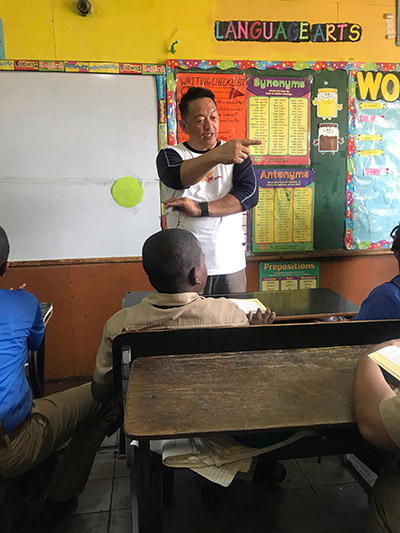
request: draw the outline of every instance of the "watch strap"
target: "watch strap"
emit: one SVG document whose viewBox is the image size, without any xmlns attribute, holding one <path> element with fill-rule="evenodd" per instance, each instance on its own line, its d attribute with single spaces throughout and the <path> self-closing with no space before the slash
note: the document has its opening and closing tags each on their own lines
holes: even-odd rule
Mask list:
<svg viewBox="0 0 400 533">
<path fill-rule="evenodd" d="M 199 202 L 199 204 L 201 211 L 201 217 L 207 217 L 209 216 L 208 203 L 209 202 Z"/>
</svg>

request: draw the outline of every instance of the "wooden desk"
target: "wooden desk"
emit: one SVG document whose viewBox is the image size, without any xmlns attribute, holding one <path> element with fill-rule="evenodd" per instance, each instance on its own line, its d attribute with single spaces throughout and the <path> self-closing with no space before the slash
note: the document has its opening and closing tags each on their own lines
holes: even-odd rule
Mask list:
<svg viewBox="0 0 400 533">
<path fill-rule="evenodd" d="M 131 469 L 133 496 L 133 531 L 143 533 L 162 532 L 161 482 L 149 453 L 149 439 L 188 437 L 219 433 L 261 432 L 308 428 L 321 430 L 324 437 L 312 443 L 310 438 L 269 454 L 270 458 L 277 459 L 339 453 L 354 453 L 363 459 L 371 447 L 357 433 L 353 409 L 353 378 L 358 358 L 368 345 L 397 337 L 400 329 L 400 320 L 383 321 L 289 324 L 282 324 L 247 327 L 145 332 L 120 335 L 113 342 L 114 355 L 129 350 L 133 360 L 125 409 L 125 433 L 140 442 L 135 457 L 135 467 Z"/>
<path fill-rule="evenodd" d="M 210 295 L 214 297 L 249 298 L 257 298 L 267 307 L 276 312 L 278 321 L 303 320 L 312 320 L 333 316 L 354 317 L 358 312 L 359 308 L 354 304 L 330 289 L 326 288 L 320 288 L 316 289 L 302 289 L 290 291 L 258 292 L 237 293 L 226 295 Z M 130 291 L 126 293 L 125 302 L 125 306 L 128 307 L 138 304 L 149 292 L 138 292 Z"/>
<path fill-rule="evenodd" d="M 365 346 L 279 350 L 268 350 L 253 352 L 198 354 L 139 358 L 133 361 L 125 412 L 125 429 L 128 435 L 135 439 L 154 439 L 198 436 L 216 433 L 233 433 L 287 429 L 319 428 L 329 426 L 351 425 L 355 423 L 353 408 L 353 383 L 356 365 L 361 354 L 365 352 Z"/>
</svg>

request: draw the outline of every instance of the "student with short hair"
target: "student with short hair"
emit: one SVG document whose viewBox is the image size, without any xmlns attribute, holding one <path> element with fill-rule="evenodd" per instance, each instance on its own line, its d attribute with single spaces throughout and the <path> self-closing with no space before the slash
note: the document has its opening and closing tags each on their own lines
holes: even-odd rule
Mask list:
<svg viewBox="0 0 400 533">
<path fill-rule="evenodd" d="M 99 402 L 114 396 L 113 378 L 112 340 L 122 332 L 160 329 L 199 328 L 218 326 L 245 326 L 252 324 L 273 323 L 276 314 L 268 309 L 263 315 L 259 309 L 255 315 L 248 316 L 233 302 L 225 298 L 207 298 L 199 294 L 203 289 L 207 279 L 207 271 L 204 255 L 198 240 L 191 232 L 181 229 L 169 229 L 157 233 L 148 238 L 144 244 L 142 253 L 143 265 L 151 283 L 157 292 L 150 293 L 138 305 L 120 310 L 105 323 L 103 335 L 97 355 L 92 387 L 93 395 Z"/>
<path fill-rule="evenodd" d="M 99 404 L 92 397 L 90 383 L 41 398 L 33 399 L 25 374 L 24 364 L 27 360 L 27 349 L 38 350 L 41 344 L 44 332 L 44 326 L 39 303 L 33 295 L 21 289 L 13 290 L 0 289 L 0 478 L 7 479 L 22 474 L 52 455 L 59 447 L 71 439 L 63 454 L 61 462 L 56 466 L 38 522 L 38 530 L 33 523 L 31 531 L 49 532 L 74 507 L 77 497 L 85 487 L 96 453 L 110 426 L 118 416 L 120 409 L 116 403 Z M 8 266 L 9 244 L 5 230 L 0 226 L 0 276 L 5 274 Z"/>
<path fill-rule="evenodd" d="M 391 280 L 380 285 L 371 291 L 369 295 L 363 302 L 355 320 L 369 320 L 392 319 L 400 319 L 400 274 L 398 274 Z M 391 248 L 398 263 L 400 273 L 400 225 L 397 225 L 392 231 L 390 235 L 393 239 L 393 243 Z"/>
</svg>

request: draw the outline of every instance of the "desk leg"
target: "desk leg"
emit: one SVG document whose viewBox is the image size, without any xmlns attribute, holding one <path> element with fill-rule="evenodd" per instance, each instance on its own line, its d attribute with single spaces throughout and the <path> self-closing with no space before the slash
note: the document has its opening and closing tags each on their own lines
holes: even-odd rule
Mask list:
<svg viewBox="0 0 400 533">
<path fill-rule="evenodd" d="M 155 454 L 151 454 L 148 440 L 141 440 L 135 454 L 135 467 L 131 472 L 132 506 L 132 531 L 135 533 L 163 533 L 163 514 L 162 491 L 162 481 L 161 458 Z"/>
</svg>

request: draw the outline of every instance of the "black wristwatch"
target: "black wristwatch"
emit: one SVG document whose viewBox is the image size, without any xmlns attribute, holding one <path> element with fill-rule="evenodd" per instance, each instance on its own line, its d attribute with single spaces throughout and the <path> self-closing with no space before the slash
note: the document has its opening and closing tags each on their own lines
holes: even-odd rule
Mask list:
<svg viewBox="0 0 400 533">
<path fill-rule="evenodd" d="M 207 217 L 209 216 L 208 203 L 209 202 L 199 202 L 199 204 L 201 211 L 201 217 Z"/>
</svg>

